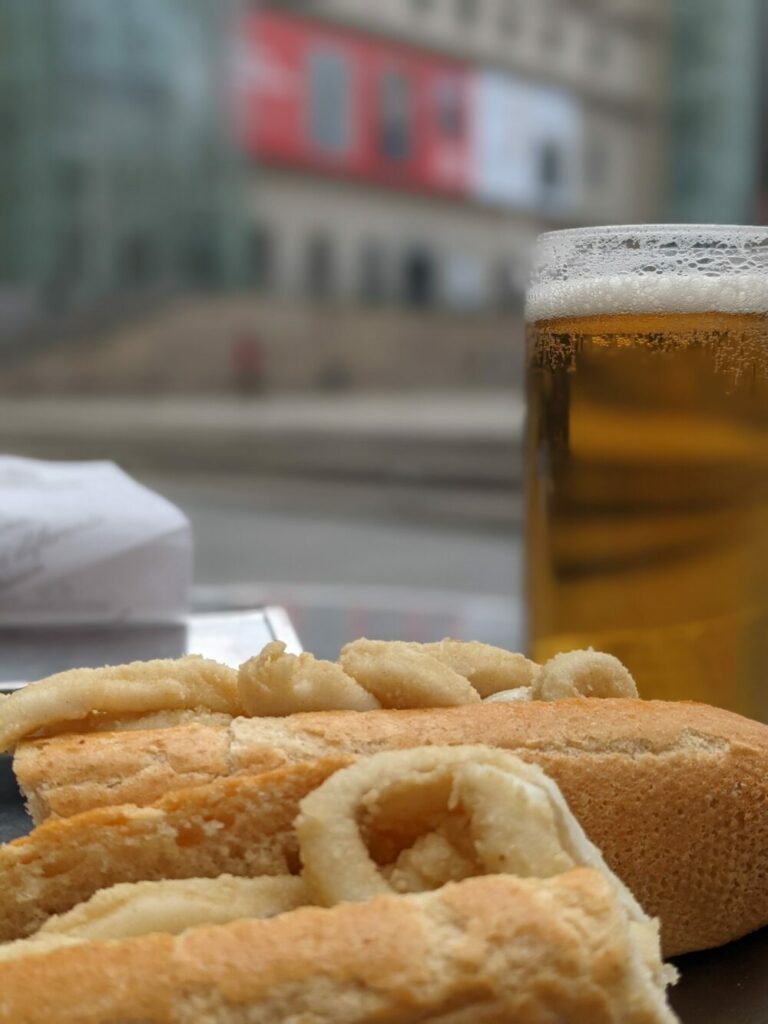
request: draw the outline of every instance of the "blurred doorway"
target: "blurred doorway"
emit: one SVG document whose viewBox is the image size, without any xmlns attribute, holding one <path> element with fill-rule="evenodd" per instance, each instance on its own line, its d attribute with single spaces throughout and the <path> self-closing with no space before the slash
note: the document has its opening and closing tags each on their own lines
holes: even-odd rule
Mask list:
<svg viewBox="0 0 768 1024">
<path fill-rule="evenodd" d="M 430 250 L 423 246 L 414 246 L 406 251 L 403 264 L 403 300 L 406 305 L 415 308 L 425 308 L 434 304 L 436 293 L 436 268 L 434 256 Z"/>
</svg>

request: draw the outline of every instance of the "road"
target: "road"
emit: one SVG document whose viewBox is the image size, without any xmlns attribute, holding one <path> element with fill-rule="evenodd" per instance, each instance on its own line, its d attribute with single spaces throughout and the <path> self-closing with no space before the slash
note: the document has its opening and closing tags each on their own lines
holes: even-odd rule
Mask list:
<svg viewBox="0 0 768 1024">
<path fill-rule="evenodd" d="M 114 459 L 130 471 L 251 473 L 319 477 L 325 475 L 340 479 L 452 482 L 480 486 L 512 486 L 519 481 L 523 403 L 520 394 L 511 391 L 426 393 L 422 392 L 276 395 L 238 401 L 230 396 L 98 397 L 4 397 L 0 405 L 0 444 L 5 451 L 42 458 L 65 459 Z"/>
<path fill-rule="evenodd" d="M 519 568 L 519 500 L 507 491 L 495 498 L 491 514 L 488 495 L 429 489 L 408 496 L 399 488 L 234 476 L 147 476 L 141 480 L 181 507 L 191 519 L 196 543 L 196 580 L 205 584 L 258 581 L 327 583 L 427 587 L 504 595 L 511 593 Z M 430 508 L 452 501 L 461 504 L 463 527 L 445 522 L 449 510 L 437 507 L 435 521 L 429 522 Z M 499 521 L 506 506 L 507 523 L 488 526 L 473 525 L 473 514 Z"/>
<path fill-rule="evenodd" d="M 519 499 L 508 492 L 494 496 L 465 489 L 455 491 L 248 477 L 241 475 L 153 475 L 141 476 L 141 480 L 182 507 L 190 519 L 195 539 L 197 603 L 250 604 L 277 602 L 289 608 L 306 646 L 327 657 L 335 653 L 341 643 L 359 634 L 430 639 L 449 634 L 496 642 L 519 643 L 518 599 L 521 570 Z M 463 507 L 448 516 L 444 505 L 454 502 Z"/>
</svg>

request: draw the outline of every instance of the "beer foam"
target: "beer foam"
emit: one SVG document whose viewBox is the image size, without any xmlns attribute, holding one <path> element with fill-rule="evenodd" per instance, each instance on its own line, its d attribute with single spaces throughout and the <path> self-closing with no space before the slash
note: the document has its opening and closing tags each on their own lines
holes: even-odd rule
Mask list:
<svg viewBox="0 0 768 1024">
<path fill-rule="evenodd" d="M 700 313 L 711 312 L 743 314 L 750 313 L 768 314 L 768 271 L 711 276 L 691 273 L 671 274 L 619 274 L 548 281 L 535 284 L 530 288 L 526 303 L 526 318 L 529 322 L 567 317 L 581 317 L 612 314 Z"/>
</svg>

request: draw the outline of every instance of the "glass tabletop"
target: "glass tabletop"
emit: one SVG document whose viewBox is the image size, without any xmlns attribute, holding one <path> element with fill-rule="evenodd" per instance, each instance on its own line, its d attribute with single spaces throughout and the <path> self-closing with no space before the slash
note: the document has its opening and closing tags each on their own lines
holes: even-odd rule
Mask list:
<svg viewBox="0 0 768 1024">
<path fill-rule="evenodd" d="M 191 614 L 184 622 L 173 625 L 49 626 L 32 628 L 0 627 L 0 692 L 8 692 L 27 682 L 75 667 L 97 667 L 107 664 L 122 664 L 137 660 L 180 657 L 187 653 L 196 653 L 236 667 L 274 639 L 284 641 L 289 652 L 298 653 L 302 648 L 291 621 L 283 607 L 265 607 Z"/>
</svg>

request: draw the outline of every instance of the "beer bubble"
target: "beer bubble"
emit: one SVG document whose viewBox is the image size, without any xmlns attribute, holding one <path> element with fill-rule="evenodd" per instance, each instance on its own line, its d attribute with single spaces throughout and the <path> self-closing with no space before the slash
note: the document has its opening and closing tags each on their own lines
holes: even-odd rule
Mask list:
<svg viewBox="0 0 768 1024">
<path fill-rule="evenodd" d="M 582 278 L 536 284 L 531 287 L 526 305 L 526 317 L 529 322 L 611 314 L 674 313 L 768 313 L 768 273 L 754 273 L 717 277 L 688 275 L 660 276 L 649 273 L 635 276 Z"/>
</svg>

